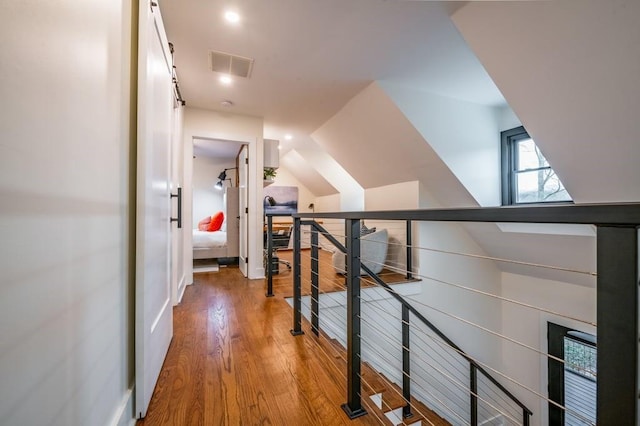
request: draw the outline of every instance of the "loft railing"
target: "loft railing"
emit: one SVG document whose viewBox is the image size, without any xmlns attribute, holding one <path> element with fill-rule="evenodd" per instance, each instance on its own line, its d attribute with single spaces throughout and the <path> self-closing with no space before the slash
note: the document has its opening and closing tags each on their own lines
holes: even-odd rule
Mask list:
<svg viewBox="0 0 640 426">
<path fill-rule="evenodd" d="M 311 257 L 317 259 L 318 232 L 327 237 L 328 233 L 309 219 L 345 219 L 346 244 L 342 247 L 347 255 L 346 279 L 347 307 L 347 365 L 348 377 L 346 410 L 352 417 L 365 413 L 361 399 L 361 305 L 360 272 L 361 268 L 386 290 L 402 305 L 403 329 L 403 362 L 410 346 L 405 340 L 405 324 L 409 324 L 408 313 L 428 325 L 428 320 L 400 295 L 396 294 L 362 265 L 360 254 L 360 220 L 405 220 L 410 234 L 410 221 L 459 222 L 586 224 L 595 225 L 597 232 L 597 308 L 598 342 L 597 365 L 598 375 L 597 400 L 597 424 L 638 424 L 637 413 L 638 397 L 638 229 L 640 222 L 640 204 L 615 204 L 609 205 L 551 206 L 463 209 L 298 214 L 294 215 L 294 290 L 293 303 L 294 309 L 293 334 L 302 334 L 300 245 L 301 225 L 310 225 L 314 230 L 311 234 Z M 485 377 L 492 377 L 485 369 L 449 340 L 448 344 L 469 361 L 471 424 L 477 424 L 478 393 L 477 389 L 478 373 Z M 317 334 L 319 326 L 318 295 L 317 282 L 312 286 L 311 315 L 312 330 Z M 523 412 L 522 424 L 527 424 L 531 411 L 520 403 Z M 488 380 L 502 390 L 506 391 L 497 379 Z M 311 276 L 312 284 L 317 273 L 317 264 Z M 408 240 L 407 251 L 410 260 L 411 245 Z M 409 374 L 403 374 L 403 382 L 408 381 Z M 331 241 L 340 248 L 341 242 Z M 403 389 L 406 397 L 411 392 Z M 514 395 L 506 394 L 515 401 Z M 406 410 L 412 410 L 408 403 Z"/>
<path fill-rule="evenodd" d="M 300 227 L 306 225 L 311 228 L 311 287 L 310 308 L 311 328 L 315 335 L 319 335 L 320 325 L 318 266 L 319 233 L 323 235 L 341 252 L 347 255 L 355 263 L 346 265 L 347 283 L 359 280 L 360 272 L 351 274 L 347 271 L 358 271 L 362 270 L 402 306 L 402 397 L 406 403 L 402 409 L 403 418 L 408 418 L 413 416 L 411 402 L 411 372 L 410 313 L 468 362 L 470 386 L 470 424 L 478 425 L 478 374 L 482 375 L 521 410 L 521 424 L 529 426 L 531 411 L 485 369 L 469 356 L 421 313 L 387 284 L 365 264 L 360 261 L 359 241 L 361 226 L 360 220 L 348 220 L 346 232 L 347 242 L 345 246 L 322 226 L 314 221 L 299 221 Z M 361 334 L 359 305 L 361 296 L 358 285 L 347 286 L 347 300 L 351 301 L 351 314 L 348 313 L 348 332 L 352 343 L 347 345 L 348 360 L 360 360 L 360 348 L 353 348 L 354 336 L 360 339 Z M 357 363 L 348 362 L 349 402 L 342 407 L 351 419 L 367 414 L 361 404 L 361 370 Z M 294 268 L 294 328 L 291 332 L 295 335 L 301 333 L 301 279 Z M 407 271 L 411 271 L 411 236 L 412 230 L 411 221 L 406 221 L 406 231 L 407 251 L 406 255 Z M 298 256 L 300 251 L 295 248 L 299 238 L 294 239 L 294 256 Z M 349 253 L 348 247 L 359 250 L 357 254 Z M 301 263 L 294 257 L 294 266 Z M 406 278 L 412 278 L 411 272 L 407 272 Z M 295 232 L 298 225 L 294 225 Z M 299 231 L 296 235 L 302 235 Z M 357 306 L 353 306 L 354 301 Z"/>
</svg>

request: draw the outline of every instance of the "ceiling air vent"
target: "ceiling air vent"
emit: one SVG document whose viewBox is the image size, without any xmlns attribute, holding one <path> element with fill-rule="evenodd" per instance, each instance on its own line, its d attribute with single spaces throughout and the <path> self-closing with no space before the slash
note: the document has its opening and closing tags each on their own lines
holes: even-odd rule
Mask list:
<svg viewBox="0 0 640 426">
<path fill-rule="evenodd" d="M 252 59 L 215 51 L 210 52 L 211 67 L 212 71 L 227 74 L 238 77 L 249 78 L 251 73 L 254 60 Z"/>
</svg>

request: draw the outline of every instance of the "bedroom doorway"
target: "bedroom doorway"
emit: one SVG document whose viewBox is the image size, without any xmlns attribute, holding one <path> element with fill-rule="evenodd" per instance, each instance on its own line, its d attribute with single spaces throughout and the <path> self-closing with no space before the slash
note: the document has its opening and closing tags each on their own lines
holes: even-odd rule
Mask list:
<svg viewBox="0 0 640 426">
<path fill-rule="evenodd" d="M 236 141 L 193 137 L 192 194 L 192 212 L 193 234 L 191 251 L 193 255 L 193 272 L 217 272 L 219 268 L 237 264 L 239 255 L 239 237 L 240 227 L 239 223 L 238 172 L 238 155 L 244 144 Z"/>
</svg>

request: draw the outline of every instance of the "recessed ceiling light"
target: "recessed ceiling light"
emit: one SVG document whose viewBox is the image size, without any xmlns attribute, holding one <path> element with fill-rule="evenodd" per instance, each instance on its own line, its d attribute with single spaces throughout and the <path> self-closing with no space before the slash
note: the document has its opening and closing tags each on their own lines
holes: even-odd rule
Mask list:
<svg viewBox="0 0 640 426">
<path fill-rule="evenodd" d="M 221 101 L 221 106 L 226 107 L 232 107 L 234 105 L 232 101 L 228 100 L 225 100 Z"/>
<path fill-rule="evenodd" d="M 234 24 L 239 22 L 240 20 L 240 16 L 237 12 L 231 11 L 226 11 L 224 15 L 225 19 L 229 22 Z"/>
<path fill-rule="evenodd" d="M 230 76 L 227 75 L 223 75 L 219 77 L 219 81 L 223 84 L 227 85 L 231 84 L 232 80 Z"/>
<path fill-rule="evenodd" d="M 284 136 L 286 140 L 292 140 L 293 138 L 294 137 L 290 134 L 287 134 Z"/>
</svg>

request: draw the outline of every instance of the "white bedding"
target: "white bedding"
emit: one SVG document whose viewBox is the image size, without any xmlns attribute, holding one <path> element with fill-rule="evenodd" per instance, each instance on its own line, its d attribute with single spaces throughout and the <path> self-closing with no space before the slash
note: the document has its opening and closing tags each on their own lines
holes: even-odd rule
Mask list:
<svg viewBox="0 0 640 426">
<path fill-rule="evenodd" d="M 194 229 L 193 232 L 193 248 L 222 248 L 226 246 L 227 242 L 227 233 L 222 231 L 211 232 Z"/>
</svg>

